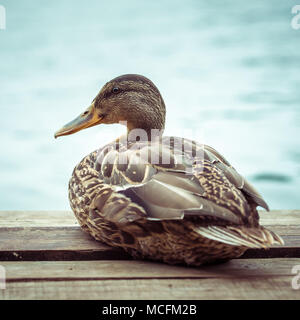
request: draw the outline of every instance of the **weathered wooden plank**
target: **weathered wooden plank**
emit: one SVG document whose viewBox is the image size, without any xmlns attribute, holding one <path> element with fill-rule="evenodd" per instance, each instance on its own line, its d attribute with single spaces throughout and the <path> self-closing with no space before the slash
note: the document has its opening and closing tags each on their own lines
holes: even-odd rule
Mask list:
<svg viewBox="0 0 300 320">
<path fill-rule="evenodd" d="M 121 249 L 113 248 L 93 239 L 78 227 L 65 227 L 61 228 L 53 227 L 48 228 L 46 227 L 37 228 L 0 228 L 0 261 L 33 260 L 87 260 L 110 259 L 130 259 L 130 256 Z M 273 247 L 267 250 L 257 249 L 249 249 L 243 256 L 243 258 L 261 258 L 300 257 L 300 228 L 295 226 L 291 229 L 280 226 L 277 231 L 276 225 L 271 229 L 279 233 L 284 239 L 286 245 Z M 290 235 L 291 232 L 298 235 Z"/>
<path fill-rule="evenodd" d="M 0 211 L 0 228 L 3 227 L 58 227 L 77 226 L 78 223 L 72 211 Z"/>
<path fill-rule="evenodd" d="M 102 247 L 106 249 L 108 247 L 100 242 L 92 240 L 94 239 L 78 227 L 38 227 L 40 228 L 32 227 L 26 227 L 24 228 L 0 228 L 0 250 L 54 250 L 71 250 L 76 248 L 79 250 L 97 250 Z"/>
<path fill-rule="evenodd" d="M 108 246 L 103 243 L 96 241 L 90 236 L 78 227 L 42 227 L 38 228 L 34 227 L 27 227 L 23 228 L 0 228 L 0 261 L 33 260 L 76 260 L 121 259 L 131 259 L 122 249 L 113 248 Z"/>
<path fill-rule="evenodd" d="M 20 299 L 24 300 L 39 299 L 43 300 L 56 299 L 77 299 L 75 300 L 90 299 L 96 300 L 103 299 L 109 300 L 120 299 L 136 300 L 143 299 L 163 299 L 168 300 L 179 299 L 188 300 L 195 299 L 199 300 L 204 299 L 211 299 L 215 300 L 220 299 L 284 299 L 300 299 L 300 290 L 292 290 L 290 276 L 279 276 L 277 277 L 267 277 L 263 279 L 261 277 L 241 278 L 235 279 L 231 278 L 217 279 L 212 278 L 194 279 L 127 279 L 123 280 L 59 281 L 39 281 L 17 282 L 8 282 L 6 290 L 0 290 L 0 299 Z"/>
<path fill-rule="evenodd" d="M 260 222 L 264 226 L 283 225 L 287 226 L 292 225 L 299 225 L 300 223 L 300 210 L 273 210 L 269 212 L 259 210 Z"/>
<path fill-rule="evenodd" d="M 41 212 L 35 212 L 31 211 L 27 217 L 25 212 L 16 211 L 18 212 L 0 212 L 3 219 L 0 219 L 0 260 L 4 261 L 15 260 L 76 260 L 121 259 L 131 259 L 123 250 L 109 247 L 92 239 L 89 235 L 83 232 L 76 224 L 75 219 L 70 211 L 54 212 L 49 211 Z M 285 246 L 277 246 L 267 250 L 248 250 L 242 258 L 300 257 L 300 225 L 298 215 L 300 216 L 300 211 L 277 212 L 265 213 L 262 222 L 272 230 L 281 235 L 285 241 Z M 274 221 L 278 221 L 283 224 L 274 224 Z M 60 221 L 63 226 L 56 226 Z M 47 221 L 49 221 L 49 226 L 45 226 Z M 25 226 L 21 226 L 24 219 Z M 284 218 L 277 218 L 284 215 Z M 13 223 L 14 219 L 17 227 Z M 5 218 L 9 215 L 9 219 Z"/>
<path fill-rule="evenodd" d="M 176 279 L 185 278 L 238 278 L 255 277 L 288 276 L 292 277 L 291 269 L 296 265 L 300 265 L 300 258 L 295 259 L 290 258 L 288 259 L 236 259 L 224 264 L 205 266 L 197 268 L 178 266 L 172 266 L 161 263 L 157 263 L 144 261 L 110 261 L 106 260 L 98 261 L 56 261 L 14 262 L 1 262 L 1 264 L 6 270 L 6 278 L 8 282 L 13 282 L 33 280 L 55 281 L 72 280 L 93 280 L 116 279 L 163 279 L 172 278 Z"/>
<path fill-rule="evenodd" d="M 90 235 L 83 231 L 78 227 L 26 227 L 24 228 L 0 228 L 0 251 L 8 250 L 13 251 L 18 250 L 22 251 L 31 250 L 96 250 L 111 248 L 98 241 L 95 241 Z M 273 226 L 272 230 L 284 237 L 286 247 L 296 247 L 300 246 L 300 226 L 292 226 L 288 227 L 282 226 Z M 276 247 L 277 248 L 284 248 L 284 246 Z"/>
<path fill-rule="evenodd" d="M 26 227 L 24 228 L 0 228 L 0 261 L 33 260 L 92 260 L 97 259 L 130 259 L 129 255 L 125 253 L 122 249 L 112 248 L 100 242 L 96 241 L 78 227 L 64 227 L 60 228 L 56 227 Z M 257 258 L 300 257 L 300 227 L 295 226 L 291 228 L 279 226 L 278 231 L 276 226 L 272 226 L 272 229 L 283 237 L 286 245 L 273 247 L 267 250 L 250 249 L 244 254 L 243 258 Z M 298 235 L 290 235 L 291 231 Z"/>
</svg>

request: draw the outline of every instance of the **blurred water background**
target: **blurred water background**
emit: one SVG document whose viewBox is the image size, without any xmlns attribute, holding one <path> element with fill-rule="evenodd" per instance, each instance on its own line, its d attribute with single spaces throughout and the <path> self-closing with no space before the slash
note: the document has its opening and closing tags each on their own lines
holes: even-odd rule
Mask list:
<svg viewBox="0 0 300 320">
<path fill-rule="evenodd" d="M 262 193 L 272 209 L 300 209 L 300 141 L 299 137 L 300 109 L 300 30 L 294 30 L 291 26 L 291 9 L 297 2 L 279 0 L 225 1 L 175 0 L 143 1 L 139 0 L 115 1 L 90 0 L 86 1 L 58 0 L 45 1 L 37 0 L 0 0 L 0 4 L 6 7 L 7 30 L 0 30 L 0 145 L 1 149 L 0 166 L 0 209 L 17 209 L 21 210 L 38 209 L 69 209 L 67 194 L 67 183 L 74 166 L 88 153 L 110 141 L 125 131 L 120 125 L 96 127 L 56 140 L 52 137 L 56 130 L 83 111 L 89 104 L 103 84 L 116 76 L 127 73 L 138 73 L 148 77 L 159 87 L 167 106 L 166 134 L 198 139 L 216 148 Z"/>
</svg>

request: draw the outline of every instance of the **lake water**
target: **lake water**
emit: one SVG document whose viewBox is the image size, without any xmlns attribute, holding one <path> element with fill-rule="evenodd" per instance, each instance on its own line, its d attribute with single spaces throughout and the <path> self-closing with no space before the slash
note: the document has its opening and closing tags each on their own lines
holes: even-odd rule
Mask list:
<svg viewBox="0 0 300 320">
<path fill-rule="evenodd" d="M 277 0 L 227 1 L 174 0 L 144 1 L 138 0 L 116 1 L 26 0 L 0 0 L 6 11 L 6 30 L 0 30 L 0 144 L 1 148 L 0 167 L 0 209 L 46 209 L 69 209 L 67 194 L 67 184 L 73 168 L 87 153 L 112 140 L 123 132 L 124 128 L 118 125 L 96 127 L 56 140 L 52 137 L 56 130 L 83 111 L 89 104 L 103 84 L 114 77 L 127 73 L 138 73 L 148 77 L 159 87 L 167 106 L 166 134 L 183 136 L 200 140 L 216 148 L 262 193 L 272 209 L 287 209 L 300 208 L 300 72 L 300 30 L 291 28 L 292 8 L 297 2 Z"/>
</svg>

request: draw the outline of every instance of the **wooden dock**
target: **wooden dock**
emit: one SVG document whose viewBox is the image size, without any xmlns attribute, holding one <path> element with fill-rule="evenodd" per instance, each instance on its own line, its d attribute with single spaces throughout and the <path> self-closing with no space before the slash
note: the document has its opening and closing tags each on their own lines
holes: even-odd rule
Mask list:
<svg viewBox="0 0 300 320">
<path fill-rule="evenodd" d="M 300 275 L 300 211 L 286 211 L 260 212 L 261 224 L 268 227 L 283 237 L 286 246 L 281 247 L 277 246 L 267 250 L 248 250 L 243 257 L 224 264 L 195 268 L 169 265 L 144 261 L 133 261 L 124 251 L 109 247 L 94 240 L 80 229 L 72 213 L 68 211 L 0 211 L 0 266 L 4 267 L 6 272 L 6 289 L 0 289 L 0 299 L 144 299 L 296 299 L 300 299 Z M 299 265 L 299 277 L 291 272 L 293 267 Z"/>
</svg>

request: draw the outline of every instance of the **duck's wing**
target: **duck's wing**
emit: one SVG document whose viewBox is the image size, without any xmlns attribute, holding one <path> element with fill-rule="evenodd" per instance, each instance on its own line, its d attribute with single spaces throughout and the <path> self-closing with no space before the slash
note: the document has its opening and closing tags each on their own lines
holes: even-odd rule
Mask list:
<svg viewBox="0 0 300 320">
<path fill-rule="evenodd" d="M 191 147 L 189 151 L 183 150 L 180 142 L 173 137 L 171 142 L 164 140 L 159 143 L 141 143 L 138 147 L 117 150 L 113 148 L 104 150 L 99 154 L 97 161 L 101 179 L 107 184 L 113 186 L 118 193 L 124 195 L 145 210 L 148 220 L 179 220 L 190 216 L 198 217 L 202 221 L 210 221 L 235 224 L 254 224 L 258 222 L 257 212 L 250 205 L 241 189 L 244 185 L 244 181 L 226 161 L 201 145 L 186 140 L 186 147 Z"/>
<path fill-rule="evenodd" d="M 246 197 L 248 201 L 253 202 L 255 205 L 260 206 L 269 211 L 269 207 L 259 192 L 242 176 L 238 173 L 222 155 L 213 148 L 209 146 L 205 145 L 204 147 L 207 155 L 208 155 L 210 161 L 214 163 L 218 168 L 222 170 L 225 175 L 230 181 L 232 183 L 239 189 L 243 192 Z"/>
</svg>

